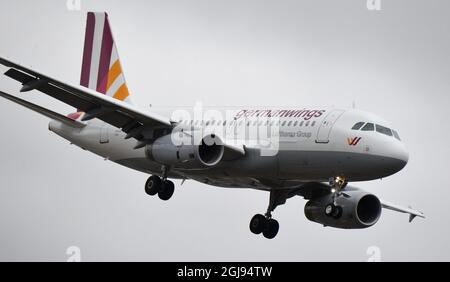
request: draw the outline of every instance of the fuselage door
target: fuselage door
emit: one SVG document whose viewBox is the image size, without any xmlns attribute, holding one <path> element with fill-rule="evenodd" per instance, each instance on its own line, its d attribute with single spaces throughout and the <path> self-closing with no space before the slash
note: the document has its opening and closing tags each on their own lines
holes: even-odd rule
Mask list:
<svg viewBox="0 0 450 282">
<path fill-rule="evenodd" d="M 345 111 L 343 110 L 333 110 L 325 117 L 320 126 L 317 134 L 316 143 L 321 143 L 325 144 L 329 143 L 329 140 L 330 134 L 334 124 Z"/>
</svg>

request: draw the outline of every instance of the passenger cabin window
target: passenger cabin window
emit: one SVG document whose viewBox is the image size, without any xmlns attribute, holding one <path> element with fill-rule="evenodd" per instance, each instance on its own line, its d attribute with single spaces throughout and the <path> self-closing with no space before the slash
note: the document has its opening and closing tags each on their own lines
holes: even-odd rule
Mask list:
<svg viewBox="0 0 450 282">
<path fill-rule="evenodd" d="M 352 128 L 352 130 L 360 130 L 361 128 L 365 123 L 363 122 L 359 122 L 355 124 Z"/>
<path fill-rule="evenodd" d="M 376 127 L 376 131 L 383 134 L 390 136 L 393 136 L 393 134 L 391 130 L 391 129 L 388 128 L 377 124 Z"/>
<path fill-rule="evenodd" d="M 373 123 L 368 123 L 360 130 L 365 131 L 374 131 L 375 128 Z"/>
</svg>

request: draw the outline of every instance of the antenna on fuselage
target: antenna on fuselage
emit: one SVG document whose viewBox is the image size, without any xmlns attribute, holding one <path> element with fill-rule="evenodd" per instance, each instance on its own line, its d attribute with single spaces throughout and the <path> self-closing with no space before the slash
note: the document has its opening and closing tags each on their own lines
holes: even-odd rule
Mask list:
<svg viewBox="0 0 450 282">
<path fill-rule="evenodd" d="M 355 109 L 356 109 L 356 103 L 354 100 L 352 103 L 352 108 Z"/>
</svg>

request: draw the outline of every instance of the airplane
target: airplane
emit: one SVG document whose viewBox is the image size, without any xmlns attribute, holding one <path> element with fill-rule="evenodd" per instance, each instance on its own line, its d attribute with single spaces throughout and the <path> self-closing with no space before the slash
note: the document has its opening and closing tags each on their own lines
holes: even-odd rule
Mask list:
<svg viewBox="0 0 450 282">
<path fill-rule="evenodd" d="M 1 91 L 0 96 L 49 118 L 49 130 L 79 147 L 121 165 L 150 175 L 145 184 L 145 193 L 167 202 L 174 194 L 175 184 L 169 179 L 191 180 L 217 187 L 253 189 L 267 191 L 269 195 L 269 204 L 266 213 L 255 215 L 251 220 L 249 226 L 251 232 L 269 239 L 275 238 L 279 230 L 279 222 L 271 216 L 274 210 L 292 197 L 299 196 L 307 200 L 304 210 L 307 219 L 327 227 L 346 229 L 359 229 L 371 227 L 379 220 L 383 208 L 407 214 L 411 223 L 415 217 L 426 218 L 422 212 L 380 200 L 376 195 L 347 184 L 354 182 L 367 181 L 386 178 L 402 170 L 409 160 L 409 154 L 397 131 L 386 121 L 374 114 L 359 110 L 328 107 L 313 108 L 295 107 L 285 108 L 257 107 L 212 108 L 207 111 L 200 106 L 190 110 L 185 110 L 178 108 L 138 107 L 132 103 L 111 29 L 108 14 L 104 12 L 88 12 L 87 19 L 80 85 L 72 85 L 1 57 L 0 64 L 8 68 L 4 75 L 22 84 L 20 92 L 41 92 L 77 109 L 73 114 L 64 115 Z"/>
</svg>

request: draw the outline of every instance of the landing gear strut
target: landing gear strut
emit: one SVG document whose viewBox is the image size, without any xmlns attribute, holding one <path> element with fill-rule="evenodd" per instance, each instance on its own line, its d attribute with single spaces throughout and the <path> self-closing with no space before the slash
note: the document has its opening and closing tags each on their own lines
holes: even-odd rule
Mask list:
<svg viewBox="0 0 450 282">
<path fill-rule="evenodd" d="M 339 177 L 331 178 L 329 182 L 333 196 L 333 202 L 329 204 L 325 207 L 325 211 L 324 211 L 327 216 L 332 217 L 336 219 L 339 219 L 342 215 L 343 210 L 342 207 L 337 204 L 337 200 L 342 194 L 342 192 L 346 187 L 348 183 L 345 179 L 346 178 L 341 177 L 337 176 Z"/>
<path fill-rule="evenodd" d="M 167 180 L 167 176 L 168 170 L 166 167 L 163 167 L 162 179 L 158 176 L 154 175 L 150 176 L 145 185 L 145 193 L 151 196 L 156 196 L 154 195 L 158 194 L 158 196 L 161 200 L 166 201 L 170 199 L 174 193 L 174 187 L 175 187 L 173 182 L 169 180 Z"/>
<path fill-rule="evenodd" d="M 250 231 L 255 234 L 258 235 L 262 233 L 265 238 L 270 239 L 275 238 L 278 233 L 279 229 L 279 225 L 278 221 L 272 218 L 272 213 L 276 207 L 285 203 L 288 196 L 288 191 L 278 191 L 274 190 L 270 192 L 270 198 L 269 205 L 267 210 L 266 215 L 258 214 L 253 217 L 250 222 Z"/>
</svg>

